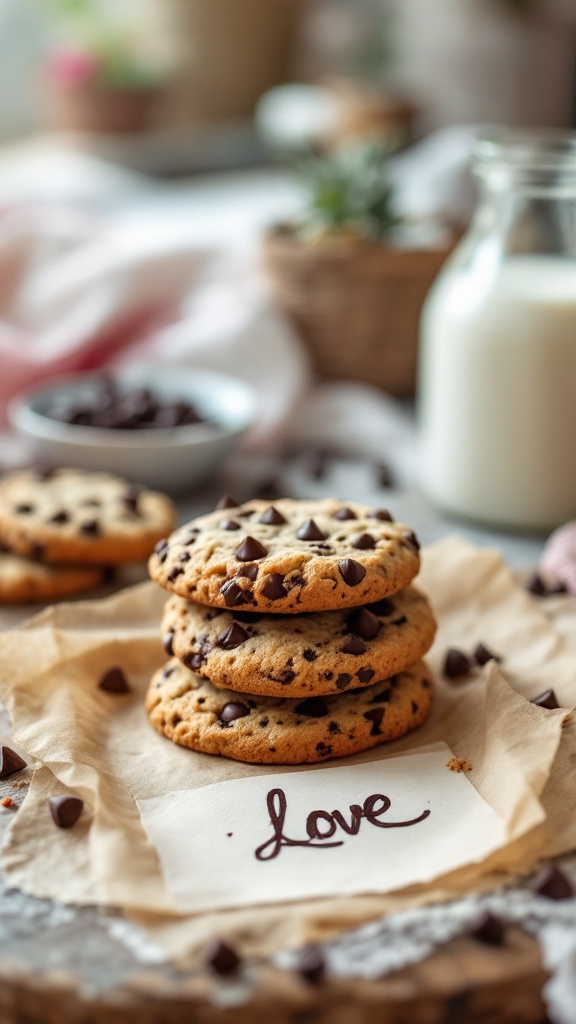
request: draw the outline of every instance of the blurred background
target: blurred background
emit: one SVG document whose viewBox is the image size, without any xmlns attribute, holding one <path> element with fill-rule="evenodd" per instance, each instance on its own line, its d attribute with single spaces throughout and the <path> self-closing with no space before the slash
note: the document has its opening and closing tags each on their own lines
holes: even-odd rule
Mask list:
<svg viewBox="0 0 576 1024">
<path fill-rule="evenodd" d="M 329 446 L 378 466 L 380 487 L 395 479 L 408 486 L 417 480 L 412 453 L 419 313 L 430 284 L 468 223 L 475 199 L 468 170 L 471 142 L 482 124 L 572 128 L 576 119 L 576 0 L 248 0 L 0 0 L 0 412 L 6 425 L 11 396 L 54 375 L 143 361 L 224 370 L 250 384 L 258 396 L 258 416 L 244 443 L 245 452 L 268 456 L 318 446 L 309 480 L 319 479 Z M 5 461 L 23 459 L 12 434 L 5 437 Z"/>
</svg>

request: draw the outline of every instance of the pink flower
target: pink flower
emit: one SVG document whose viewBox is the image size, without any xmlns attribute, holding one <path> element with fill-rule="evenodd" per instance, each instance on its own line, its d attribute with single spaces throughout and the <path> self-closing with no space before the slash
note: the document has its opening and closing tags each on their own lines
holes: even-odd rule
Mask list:
<svg viewBox="0 0 576 1024">
<path fill-rule="evenodd" d="M 95 54 L 82 50 L 67 49 L 56 52 L 52 57 L 50 63 L 50 70 L 52 74 L 61 84 L 73 87 L 83 84 L 93 77 L 99 66 L 99 60 Z"/>
</svg>

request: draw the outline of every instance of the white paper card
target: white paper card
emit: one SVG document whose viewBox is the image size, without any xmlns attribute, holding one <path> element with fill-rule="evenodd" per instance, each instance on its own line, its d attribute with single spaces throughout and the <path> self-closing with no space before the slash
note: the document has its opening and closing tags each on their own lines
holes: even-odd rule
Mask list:
<svg viewBox="0 0 576 1024">
<path fill-rule="evenodd" d="M 493 809 L 484 801 L 467 778 L 446 768 L 451 752 L 445 744 L 404 755 L 354 766 L 281 773 L 234 780 L 138 802 L 143 824 L 157 852 L 171 896 L 179 908 L 190 912 L 326 896 L 392 891 L 416 883 L 426 882 L 451 870 L 481 860 L 506 842 L 505 825 Z"/>
</svg>

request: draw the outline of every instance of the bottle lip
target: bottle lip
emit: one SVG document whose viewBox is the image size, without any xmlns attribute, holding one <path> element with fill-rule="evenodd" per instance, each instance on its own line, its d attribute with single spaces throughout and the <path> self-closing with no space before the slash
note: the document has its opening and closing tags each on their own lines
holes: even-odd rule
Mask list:
<svg viewBox="0 0 576 1024">
<path fill-rule="evenodd" d="M 477 136 L 473 145 L 472 158 L 474 170 L 481 173 L 497 166 L 527 171 L 576 172 L 576 132 L 541 128 L 529 129 L 500 126 L 486 126 Z"/>
</svg>

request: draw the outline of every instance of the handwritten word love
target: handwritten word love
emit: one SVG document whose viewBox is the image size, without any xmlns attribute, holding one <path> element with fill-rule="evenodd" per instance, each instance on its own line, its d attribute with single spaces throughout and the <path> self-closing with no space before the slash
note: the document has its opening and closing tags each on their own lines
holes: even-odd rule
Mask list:
<svg viewBox="0 0 576 1024">
<path fill-rule="evenodd" d="M 349 835 L 357 835 L 363 819 L 373 826 L 386 829 L 413 826 L 425 820 L 430 814 L 430 810 L 423 811 L 421 815 L 414 819 L 397 822 L 386 822 L 379 820 L 390 809 L 391 800 L 383 794 L 372 794 L 365 799 L 363 805 L 353 804 L 349 806 L 350 818 L 349 822 L 339 810 L 329 812 L 322 810 L 314 810 L 308 814 L 305 827 L 308 838 L 299 840 L 290 838 L 284 834 L 284 828 L 287 809 L 287 799 L 284 789 L 278 788 L 269 791 L 267 795 L 267 806 L 274 835 L 256 849 L 255 856 L 260 861 L 272 860 L 279 855 L 283 847 L 306 847 L 326 849 L 343 845 L 344 839 L 328 842 L 339 828 Z"/>
</svg>

